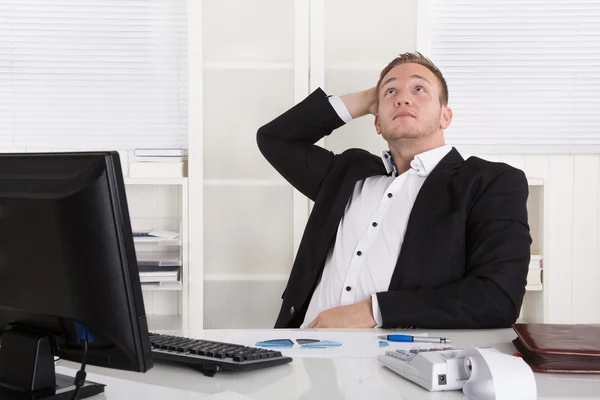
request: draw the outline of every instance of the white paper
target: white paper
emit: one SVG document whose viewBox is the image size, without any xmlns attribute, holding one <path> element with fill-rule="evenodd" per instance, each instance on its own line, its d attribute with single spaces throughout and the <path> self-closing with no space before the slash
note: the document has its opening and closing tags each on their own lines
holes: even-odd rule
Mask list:
<svg viewBox="0 0 600 400">
<path fill-rule="evenodd" d="M 155 229 L 147 233 L 151 236 L 168 239 L 175 239 L 179 237 L 179 233 L 171 231 L 158 229 Z"/>
<path fill-rule="evenodd" d="M 268 347 L 276 351 L 280 351 L 284 356 L 299 357 L 334 358 L 338 357 L 355 358 L 372 358 L 383 354 L 387 351 L 398 349 L 410 350 L 419 348 L 424 349 L 451 347 L 447 344 L 431 343 L 412 343 L 386 342 L 390 345 L 382 348 L 379 344 L 380 340 L 377 336 L 383 334 L 379 332 L 347 332 L 312 330 L 284 331 L 270 330 L 260 331 L 235 331 L 225 338 L 224 342 L 256 347 L 258 342 L 277 339 L 291 339 L 294 343 L 294 347 Z M 315 339 L 339 342 L 343 345 L 338 347 L 316 348 L 301 348 L 296 339 Z M 420 333 L 413 336 L 425 336 L 428 334 Z"/>
<path fill-rule="evenodd" d="M 534 374 L 530 367 L 524 362 L 522 358 L 504 354 L 492 348 L 471 348 L 463 351 L 456 356 L 465 358 L 465 365 L 470 364 L 471 370 L 469 380 L 463 385 L 463 393 L 472 400 L 535 400 L 537 396 L 537 388 Z"/>
</svg>

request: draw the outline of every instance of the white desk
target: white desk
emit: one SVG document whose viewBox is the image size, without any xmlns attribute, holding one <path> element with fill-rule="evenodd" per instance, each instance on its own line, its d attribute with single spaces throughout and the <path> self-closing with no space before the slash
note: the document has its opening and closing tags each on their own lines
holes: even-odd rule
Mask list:
<svg viewBox="0 0 600 400">
<path fill-rule="evenodd" d="M 296 357 L 291 364 L 240 373 L 218 372 L 212 379 L 184 366 L 157 364 L 151 370 L 144 374 L 88 366 L 86 370 L 90 373 L 122 379 L 113 383 L 109 382 L 105 396 L 95 396 L 99 399 L 106 398 L 111 400 L 140 398 L 149 399 L 199 399 L 204 395 L 228 391 L 236 392 L 257 400 L 271 399 L 276 400 L 324 399 L 329 400 L 354 399 L 384 400 L 443 399 L 467 399 L 460 391 L 435 393 L 429 392 L 399 376 L 381 365 L 376 359 L 338 358 L 333 359 Z M 536 374 L 539 399 L 600 399 L 600 375 L 590 375 Z M 431 336 L 444 336 L 450 338 L 454 348 L 490 346 L 511 355 L 516 351 L 511 342 L 516 336 L 511 329 L 477 331 L 425 331 Z M 191 337 L 203 339 L 222 340 L 232 331 L 216 330 L 206 330 L 201 332 L 192 332 Z M 58 365 L 78 369 L 79 364 L 59 360 Z M 285 337 L 284 331 L 279 331 L 281 337 Z"/>
</svg>

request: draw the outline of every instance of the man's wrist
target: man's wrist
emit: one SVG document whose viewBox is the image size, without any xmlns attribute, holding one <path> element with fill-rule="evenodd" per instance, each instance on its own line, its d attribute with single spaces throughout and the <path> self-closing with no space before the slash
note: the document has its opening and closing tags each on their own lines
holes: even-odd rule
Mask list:
<svg viewBox="0 0 600 400">
<path fill-rule="evenodd" d="M 376 87 L 371 87 L 373 88 L 368 89 L 363 92 L 364 94 L 364 99 L 365 103 L 367 106 L 367 113 L 374 115 L 377 113 L 377 98 Z"/>
</svg>

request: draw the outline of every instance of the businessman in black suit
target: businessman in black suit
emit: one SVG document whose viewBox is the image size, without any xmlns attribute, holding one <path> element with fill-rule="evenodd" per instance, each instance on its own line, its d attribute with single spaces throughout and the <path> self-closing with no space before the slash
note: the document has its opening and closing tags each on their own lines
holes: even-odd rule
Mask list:
<svg viewBox="0 0 600 400">
<path fill-rule="evenodd" d="M 340 97 L 329 97 L 319 89 L 288 111 L 259 129 L 257 139 L 260 150 L 273 167 L 298 190 L 315 202 L 303 236 L 283 298 L 283 303 L 275 328 L 306 327 L 313 328 L 354 327 L 415 328 L 490 328 L 509 327 L 518 317 L 525 291 L 531 243 L 526 206 L 528 187 L 524 172 L 502 163 L 495 163 L 472 157 L 465 161 L 457 150 L 445 144 L 443 132 L 451 123 L 452 111 L 448 106 L 448 89 L 441 72 L 431 61 L 418 53 L 405 53 L 393 60 L 382 72 L 376 87 Z M 375 115 L 375 129 L 387 142 L 390 148 L 379 157 L 360 149 L 351 149 L 337 155 L 316 145 L 317 141 L 352 119 L 367 114 Z"/>
</svg>

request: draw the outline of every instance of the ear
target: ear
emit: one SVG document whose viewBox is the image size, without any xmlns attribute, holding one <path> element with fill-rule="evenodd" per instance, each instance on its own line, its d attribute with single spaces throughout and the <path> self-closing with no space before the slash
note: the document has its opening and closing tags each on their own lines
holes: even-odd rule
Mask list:
<svg viewBox="0 0 600 400">
<path fill-rule="evenodd" d="M 453 113 L 451 108 L 447 106 L 442 106 L 442 110 L 440 118 L 440 129 L 444 130 L 448 128 L 449 127 L 452 120 Z"/>
<path fill-rule="evenodd" d="M 381 135 L 381 127 L 379 119 L 378 114 L 375 114 L 374 125 L 376 129 L 378 135 Z"/>
</svg>

